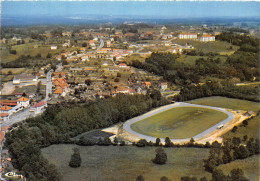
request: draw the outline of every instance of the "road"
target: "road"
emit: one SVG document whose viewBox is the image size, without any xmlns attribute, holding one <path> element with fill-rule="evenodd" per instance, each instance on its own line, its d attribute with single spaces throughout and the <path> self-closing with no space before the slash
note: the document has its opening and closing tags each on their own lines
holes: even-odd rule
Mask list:
<svg viewBox="0 0 260 181">
<path fill-rule="evenodd" d="M 1 123 L 1 127 L 6 126 L 10 126 L 15 123 L 22 121 L 30 117 L 32 117 L 37 116 L 33 113 L 35 112 L 30 112 L 30 108 L 27 108 L 23 109 L 23 110 L 16 113 L 10 116 L 10 117 L 9 121 L 6 121 Z"/>
<path fill-rule="evenodd" d="M 104 42 L 102 38 L 100 38 L 100 44 L 98 48 L 96 49 L 99 50 L 104 46 Z"/>
<path fill-rule="evenodd" d="M 52 94 L 52 82 L 51 75 L 53 71 L 52 69 L 50 70 L 49 70 L 46 76 L 47 80 L 46 81 L 46 95 L 44 100 L 46 101 L 49 100 L 49 94 Z"/>
<path fill-rule="evenodd" d="M 208 106 L 192 104 L 188 103 L 181 102 L 177 102 L 177 103 L 172 104 L 161 107 L 142 115 L 129 120 L 124 123 L 123 127 L 126 131 L 143 139 L 146 139 L 149 143 L 149 141 L 156 142 L 156 138 L 151 136 L 146 135 L 136 132 L 135 131 L 131 129 L 131 124 L 135 123 L 136 122 L 159 113 L 175 107 L 191 107 L 189 106 L 195 107 L 208 108 L 220 111 L 228 115 L 228 118 L 211 127 L 208 129 L 193 137 L 195 141 L 196 140 L 199 139 L 212 132 L 216 130 L 218 126 L 222 125 L 223 124 L 224 125 L 235 118 L 234 114 L 225 110 L 226 109 L 221 108 Z M 187 138 L 183 139 L 171 139 L 172 142 L 186 142 L 190 140 L 192 138 Z M 163 140 L 166 138 L 161 138 L 159 139 Z"/>
</svg>

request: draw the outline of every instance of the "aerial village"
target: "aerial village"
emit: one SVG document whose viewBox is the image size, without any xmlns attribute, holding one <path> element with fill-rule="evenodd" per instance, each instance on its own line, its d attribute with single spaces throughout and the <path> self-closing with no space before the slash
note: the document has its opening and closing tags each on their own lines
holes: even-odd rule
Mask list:
<svg viewBox="0 0 260 181">
<path fill-rule="evenodd" d="M 204 42 L 215 41 L 215 35 L 184 32 L 176 33 L 167 31 L 167 27 L 163 26 L 156 32 L 126 33 L 109 28 L 100 28 L 98 32 L 82 30 L 77 33 L 73 33 L 69 31 L 62 32 L 62 42 L 49 41 L 45 46 L 50 53 L 52 61 L 56 64 L 49 63 L 39 68 L 32 73 L 29 71 L 14 75 L 11 81 L 2 82 L 0 109 L 0 121 L 2 125 L 0 136 L 1 146 L 3 143 L 4 137 L 10 125 L 30 117 L 36 116 L 42 113 L 49 104 L 54 104 L 66 101 L 73 101 L 75 102 L 101 99 L 119 94 L 145 94 L 151 88 L 155 88 L 161 91 L 162 95 L 167 96 L 178 94 L 179 90 L 174 86 L 163 80 L 162 77 L 134 67 L 128 62 L 134 58 L 140 58 L 144 60 L 153 52 L 168 52 L 181 55 L 184 50 L 195 48 L 190 44 L 181 45 L 174 42 L 174 40 L 188 39 Z M 8 154 L 2 152 L 2 156 L 7 158 L 2 158 L 2 166 L 7 167 L 11 166 Z M 71 36 L 83 39 L 81 47 L 76 47 L 71 42 Z M 2 44 L 15 43 L 25 40 L 14 37 L 10 40 L 2 39 Z M 49 31 L 40 35 L 48 39 L 56 39 Z M 60 53 L 51 53 L 61 49 Z M 29 87 L 35 87 L 35 90 L 27 89 Z M 39 48 L 39 45 L 34 45 L 34 49 Z M 115 33 L 105 33 L 108 31 Z"/>
</svg>

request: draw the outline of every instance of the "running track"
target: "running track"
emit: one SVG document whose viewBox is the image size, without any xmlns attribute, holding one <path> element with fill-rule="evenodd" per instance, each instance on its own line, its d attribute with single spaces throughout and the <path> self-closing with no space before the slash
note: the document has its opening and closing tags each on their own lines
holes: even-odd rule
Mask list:
<svg viewBox="0 0 260 181">
<path fill-rule="evenodd" d="M 217 129 L 217 127 L 221 125 L 222 124 L 224 125 L 230 121 L 235 118 L 234 114 L 225 110 L 226 109 L 215 107 L 207 106 L 203 105 L 199 105 L 181 102 L 176 102 L 176 103 L 164 106 L 161 107 L 156 109 L 137 117 L 131 119 L 125 122 L 123 126 L 124 130 L 125 130 L 130 133 L 138 136 L 143 139 L 146 139 L 149 143 L 149 141 L 156 142 L 156 137 L 154 137 L 146 135 L 136 132 L 135 131 L 131 129 L 131 124 L 135 123 L 136 122 L 152 116 L 159 113 L 175 107 L 195 107 L 208 108 L 223 112 L 224 113 L 228 115 L 228 117 L 224 120 L 213 126 L 204 131 L 193 137 L 195 141 L 196 140 L 199 139 Z M 185 142 L 190 140 L 192 138 L 187 138 L 183 139 L 171 139 L 172 142 Z M 160 138 L 162 142 L 165 138 Z"/>
</svg>

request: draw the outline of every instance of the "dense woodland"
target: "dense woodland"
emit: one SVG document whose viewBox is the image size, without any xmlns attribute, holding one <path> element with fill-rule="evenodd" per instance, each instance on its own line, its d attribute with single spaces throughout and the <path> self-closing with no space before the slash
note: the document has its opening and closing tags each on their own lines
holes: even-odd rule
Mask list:
<svg viewBox="0 0 260 181">
<path fill-rule="evenodd" d="M 51 180 L 53 181 L 61 179 L 54 166 L 49 164 L 46 159 L 43 158 L 41 154 L 40 148 L 59 143 L 66 143 L 70 142 L 70 138 L 87 131 L 110 126 L 113 124 L 126 120 L 144 113 L 156 107 L 164 105 L 168 103 L 160 94 L 158 91 L 154 90 L 145 95 L 134 95 L 130 96 L 120 95 L 116 97 L 103 100 L 97 100 L 96 102 L 86 103 L 81 105 L 69 103 L 50 106 L 42 115 L 34 118 L 27 119 L 25 123 L 14 129 L 6 135 L 6 140 L 5 145 L 8 149 L 12 157 L 12 162 L 15 168 L 19 169 L 29 180 Z"/>
</svg>

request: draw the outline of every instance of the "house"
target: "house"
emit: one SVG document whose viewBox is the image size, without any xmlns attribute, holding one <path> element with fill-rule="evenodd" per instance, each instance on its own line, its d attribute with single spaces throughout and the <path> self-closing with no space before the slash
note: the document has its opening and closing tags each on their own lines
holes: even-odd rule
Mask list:
<svg viewBox="0 0 260 181">
<path fill-rule="evenodd" d="M 13 84 L 18 84 L 28 82 L 32 82 L 30 83 L 35 82 L 39 81 L 38 80 L 38 77 L 35 75 L 19 74 L 21 75 L 15 75 L 13 79 Z"/>
<path fill-rule="evenodd" d="M 119 66 L 121 68 L 126 68 L 127 66 L 128 65 L 124 63 L 120 63 Z"/>
<path fill-rule="evenodd" d="M 162 83 L 160 84 L 161 90 L 163 90 L 167 89 L 168 83 L 166 82 L 167 83 Z"/>
<path fill-rule="evenodd" d="M 12 107 L 8 106 L 2 106 L 0 109 L 1 114 L 2 113 L 7 113 L 5 114 L 12 115 L 13 114 L 13 110 Z"/>
<path fill-rule="evenodd" d="M 197 34 L 195 33 L 182 33 L 178 35 L 178 38 L 181 39 L 197 39 Z"/>
<path fill-rule="evenodd" d="M 94 40 L 89 40 L 89 45 L 91 46 L 95 46 L 95 44 Z"/>
<path fill-rule="evenodd" d="M 52 45 L 51 48 L 51 50 L 56 50 L 57 48 L 57 46 Z"/>
<path fill-rule="evenodd" d="M 24 97 L 20 97 L 22 98 L 19 98 L 17 102 L 20 107 L 25 107 L 23 108 L 29 107 L 30 103 L 29 104 L 29 99 Z"/>
<path fill-rule="evenodd" d="M 0 121 L 8 121 L 9 119 L 9 114 L 7 113 L 0 113 Z"/>
<path fill-rule="evenodd" d="M 65 96 L 66 94 L 61 88 L 57 88 L 54 92 L 55 99 L 56 98 L 58 98 L 60 96 Z"/>
<path fill-rule="evenodd" d="M 215 36 L 209 35 L 203 35 L 200 39 L 200 41 L 205 42 L 211 41 L 215 41 Z"/>
<path fill-rule="evenodd" d="M 43 111 L 41 110 L 45 110 L 43 109 L 47 107 L 47 102 L 46 101 L 42 101 L 42 102 L 37 103 L 34 105 L 33 106 L 31 110 L 32 111 L 36 113 L 34 114 L 39 114 Z"/>
</svg>

